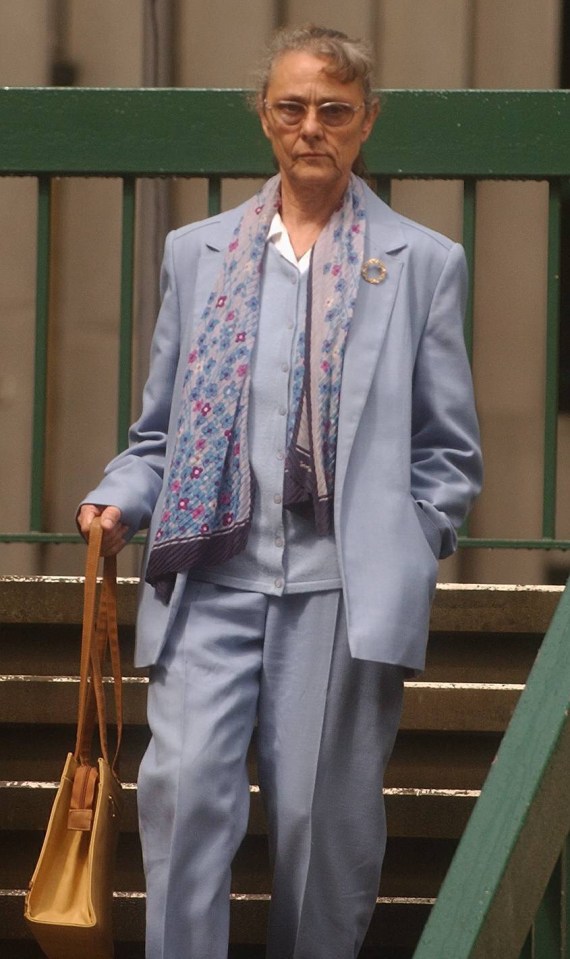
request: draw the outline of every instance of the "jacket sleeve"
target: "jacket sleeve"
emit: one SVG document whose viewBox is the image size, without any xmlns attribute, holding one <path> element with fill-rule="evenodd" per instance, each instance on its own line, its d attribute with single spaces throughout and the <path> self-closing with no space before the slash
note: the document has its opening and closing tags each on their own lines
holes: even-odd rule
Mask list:
<svg viewBox="0 0 570 959">
<path fill-rule="evenodd" d="M 109 463 L 100 484 L 85 497 L 82 503 L 117 506 L 121 510 L 122 520 L 129 527 L 128 537 L 148 526 L 162 485 L 166 456 L 166 448 L 175 379 L 179 360 L 181 335 L 179 303 L 173 261 L 173 233 L 167 236 L 161 274 L 161 306 L 152 342 L 149 376 L 144 389 L 141 415 L 129 430 L 129 447 Z"/>
<path fill-rule="evenodd" d="M 411 491 L 420 512 L 420 520 L 428 539 L 442 558 L 453 553 L 457 542 L 456 530 L 460 527 L 482 483 L 482 465 L 479 434 L 470 369 L 465 347 L 463 325 L 467 286 L 467 269 L 463 248 L 455 243 L 449 250 L 438 280 L 418 348 L 414 370 L 412 408 Z"/>
</svg>

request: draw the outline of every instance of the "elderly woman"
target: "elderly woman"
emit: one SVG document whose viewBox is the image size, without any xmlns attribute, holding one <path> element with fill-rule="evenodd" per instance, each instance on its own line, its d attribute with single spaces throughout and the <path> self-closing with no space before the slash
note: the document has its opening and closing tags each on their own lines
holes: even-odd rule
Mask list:
<svg viewBox="0 0 570 959">
<path fill-rule="evenodd" d="M 389 210 L 353 172 L 379 111 L 370 84 L 371 62 L 364 46 L 335 31 L 311 27 L 277 34 L 256 103 L 260 120 L 280 170 L 253 199 L 237 209 L 171 233 L 165 244 L 162 300 L 141 416 L 132 429 L 130 448 L 111 462 L 101 483 L 84 501 L 77 520 L 86 538 L 93 516 L 101 513 L 107 552 L 116 552 L 135 531 L 150 525 L 138 619 L 137 664 L 150 667 L 148 715 L 153 738 L 141 766 L 138 791 L 147 891 L 147 959 L 226 959 L 231 862 L 247 828 L 249 796 L 246 756 L 256 720 L 259 782 L 265 804 L 274 874 L 267 949 L 269 959 L 353 959 L 360 949 L 375 905 L 386 834 L 382 792 L 383 774 L 397 732 L 405 671 L 422 669 L 438 558 L 454 551 L 456 533 L 480 484 L 480 457 L 470 375 L 461 331 L 467 272 L 461 246 Z"/>
</svg>

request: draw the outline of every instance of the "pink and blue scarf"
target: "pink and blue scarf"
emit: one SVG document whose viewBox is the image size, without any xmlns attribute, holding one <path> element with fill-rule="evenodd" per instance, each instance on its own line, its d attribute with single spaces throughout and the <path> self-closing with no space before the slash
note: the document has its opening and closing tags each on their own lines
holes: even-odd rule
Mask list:
<svg viewBox="0 0 570 959">
<path fill-rule="evenodd" d="M 251 524 L 254 484 L 248 454 L 248 412 L 251 360 L 259 320 L 263 258 L 269 228 L 280 203 L 280 176 L 273 177 L 250 202 L 226 251 L 221 271 L 193 334 L 187 363 L 173 455 L 167 479 L 163 510 L 147 566 L 146 579 L 166 601 L 171 592 L 176 574 L 198 566 L 220 564 L 245 548 Z M 319 236 L 313 249 L 309 276 L 305 332 L 299 339 L 293 379 L 284 485 L 284 507 L 302 510 L 312 506 L 317 536 L 332 532 L 335 460 L 343 358 L 359 282 L 364 249 L 365 206 L 362 182 L 353 175 L 343 200 Z"/>
</svg>

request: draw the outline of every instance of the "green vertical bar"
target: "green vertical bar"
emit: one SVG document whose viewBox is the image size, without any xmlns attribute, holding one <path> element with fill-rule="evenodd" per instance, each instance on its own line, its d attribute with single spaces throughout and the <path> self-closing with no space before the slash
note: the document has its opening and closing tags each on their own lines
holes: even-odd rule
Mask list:
<svg viewBox="0 0 570 959">
<path fill-rule="evenodd" d="M 210 176 L 208 179 L 208 210 L 209 216 L 213 216 L 217 214 L 221 211 L 221 176 Z"/>
<path fill-rule="evenodd" d="M 32 436 L 32 460 L 30 526 L 31 531 L 43 531 L 43 500 L 47 419 L 47 383 L 50 259 L 51 182 L 50 176 L 40 176 L 38 181 L 37 249 L 36 254 L 36 296 L 33 425 Z"/>
<path fill-rule="evenodd" d="M 134 242 L 135 230 L 135 193 L 136 181 L 134 177 L 125 177 L 123 181 L 122 210 L 121 273 L 119 351 L 118 418 L 117 437 L 117 444 L 119 452 L 127 446 L 129 425 L 131 420 L 132 373 L 133 305 Z"/>
<path fill-rule="evenodd" d="M 559 179 L 550 182 L 549 203 L 547 298 L 546 366 L 543 498 L 543 512 L 542 535 L 551 539 L 555 536 L 556 502 L 558 388 L 559 319 L 560 305 L 560 235 L 561 213 L 561 187 Z"/>
<path fill-rule="evenodd" d="M 474 177 L 466 177 L 463 183 L 463 216 L 462 239 L 467 261 L 469 273 L 469 280 L 464 325 L 464 336 L 468 355 L 471 365 L 473 361 L 474 335 L 474 298 L 475 264 L 476 210 L 476 181 Z M 459 531 L 462 537 L 469 537 L 469 518 L 467 518 Z"/>
<path fill-rule="evenodd" d="M 469 270 L 470 279 L 466 309 L 464 333 L 469 357 L 472 362 L 473 356 L 473 344 L 474 334 L 473 319 L 475 256 L 476 219 L 476 178 L 469 177 L 464 180 L 463 203 L 463 230 L 462 237 Z"/>
</svg>

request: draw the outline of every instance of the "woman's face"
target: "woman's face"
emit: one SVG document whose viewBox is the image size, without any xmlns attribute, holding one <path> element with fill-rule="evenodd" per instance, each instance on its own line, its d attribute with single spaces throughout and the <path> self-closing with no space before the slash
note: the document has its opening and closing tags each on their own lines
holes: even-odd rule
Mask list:
<svg viewBox="0 0 570 959">
<path fill-rule="evenodd" d="M 260 105 L 259 114 L 264 132 L 270 141 L 283 179 L 294 190 L 309 187 L 344 192 L 354 162 L 371 131 L 378 111 L 376 103 L 367 113 L 363 105 L 363 90 L 359 80 L 344 83 L 324 71 L 330 61 L 304 51 L 289 51 L 279 57 L 272 68 L 264 104 Z M 316 106 L 333 101 L 350 104 L 357 109 L 345 126 L 327 126 L 318 116 Z M 288 127 L 270 107 L 281 101 L 297 101 L 309 106 L 303 119 L 295 125 Z"/>
</svg>

